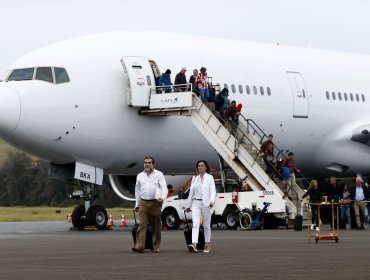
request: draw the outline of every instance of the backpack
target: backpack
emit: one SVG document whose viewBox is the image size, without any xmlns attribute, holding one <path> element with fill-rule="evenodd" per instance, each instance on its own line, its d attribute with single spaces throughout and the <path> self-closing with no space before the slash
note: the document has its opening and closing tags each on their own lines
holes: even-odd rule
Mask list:
<svg viewBox="0 0 370 280">
<path fill-rule="evenodd" d="M 283 178 L 284 179 L 288 179 L 290 176 L 290 168 L 286 166 L 282 167 L 281 171 L 281 175 Z"/>
</svg>

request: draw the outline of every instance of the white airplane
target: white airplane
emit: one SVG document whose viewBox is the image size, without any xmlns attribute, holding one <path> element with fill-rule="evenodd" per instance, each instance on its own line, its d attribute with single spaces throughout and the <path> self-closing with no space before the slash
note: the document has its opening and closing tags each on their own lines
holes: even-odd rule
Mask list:
<svg viewBox="0 0 370 280">
<path fill-rule="evenodd" d="M 50 161 L 52 177 L 66 180 L 76 178 L 84 182 L 84 191 L 78 195 L 85 199 L 85 204 L 75 209 L 73 217 L 74 225 L 80 229 L 90 223 L 102 227 L 106 225 L 107 216 L 104 207 L 90 204 L 96 197 L 96 185 L 102 185 L 103 174 L 109 174 L 114 189 L 123 198 L 132 199 L 132 189 L 127 188 L 124 183 L 141 171 L 143 158 L 149 155 L 156 158 L 156 167 L 166 174 L 192 174 L 195 169 L 195 162 L 199 159 L 207 159 L 213 167 L 217 166 L 217 153 L 186 117 L 162 117 L 144 116 L 137 114 L 142 107 L 148 107 L 149 89 L 155 85 L 155 77 L 167 69 L 172 69 L 172 78 L 183 66 L 188 69 L 188 78 L 194 68 L 206 66 L 214 84 L 218 83 L 229 88 L 230 92 L 229 98 L 245 105 L 242 112 L 247 118 L 252 119 L 267 133 L 273 133 L 275 144 L 285 151 L 294 151 L 297 165 L 308 176 L 322 177 L 330 175 L 341 176 L 367 175 L 370 161 L 370 115 L 369 111 L 370 60 L 368 56 L 232 40 L 149 31 L 125 31 L 100 34 L 68 40 L 39 49 L 24 56 L 14 63 L 0 81 L 0 136 L 14 146 L 36 156 Z M 82 220 L 86 210 L 86 222 Z"/>
</svg>

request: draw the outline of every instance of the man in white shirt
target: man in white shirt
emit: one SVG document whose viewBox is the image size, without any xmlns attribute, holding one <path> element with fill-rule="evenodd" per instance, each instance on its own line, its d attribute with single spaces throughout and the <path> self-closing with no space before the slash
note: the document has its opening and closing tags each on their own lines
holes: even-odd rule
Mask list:
<svg viewBox="0 0 370 280">
<path fill-rule="evenodd" d="M 355 186 L 352 187 L 351 192 L 351 199 L 354 200 L 354 209 L 356 218 L 357 230 L 359 230 L 364 229 L 365 211 L 365 203 L 369 198 L 370 193 L 369 192 L 368 188 L 366 186 L 362 185 L 363 181 L 362 179 L 358 177 L 355 181 Z"/>
<path fill-rule="evenodd" d="M 138 174 L 136 179 L 135 192 L 136 202 L 134 211 L 139 212 L 140 222 L 137 233 L 135 246 L 132 250 L 139 253 L 143 253 L 145 244 L 147 225 L 149 220 L 152 230 L 153 246 L 154 252 L 159 253 L 159 249 L 161 241 L 161 209 L 163 201 L 167 196 L 168 193 L 167 186 L 163 173 L 155 169 L 154 168 L 155 161 L 153 157 L 144 157 L 144 171 Z"/>
</svg>

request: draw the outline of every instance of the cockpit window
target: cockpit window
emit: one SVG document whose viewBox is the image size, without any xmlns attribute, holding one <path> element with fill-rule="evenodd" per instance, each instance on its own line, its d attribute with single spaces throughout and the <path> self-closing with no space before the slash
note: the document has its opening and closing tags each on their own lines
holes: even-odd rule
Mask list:
<svg viewBox="0 0 370 280">
<path fill-rule="evenodd" d="M 55 73 L 56 83 L 59 84 L 57 83 L 62 83 L 69 82 L 69 78 L 67 73 L 65 69 L 64 68 L 60 68 L 56 67 L 54 69 Z"/>
<path fill-rule="evenodd" d="M 38 67 L 37 70 L 35 79 L 38 80 L 46 81 L 52 83 L 53 83 L 53 79 L 52 74 L 51 67 Z"/>
<path fill-rule="evenodd" d="M 12 71 L 6 81 L 17 81 L 30 80 L 34 79 L 35 80 L 39 80 L 49 82 L 55 84 L 65 83 L 70 81 L 67 72 L 64 68 L 58 67 L 37 67 L 33 68 L 29 68 L 9 70 Z M 5 79 L 8 74 L 5 74 L 4 77 Z M 36 74 L 34 75 L 35 70 Z"/>
<path fill-rule="evenodd" d="M 7 81 L 17 81 L 28 80 L 32 80 L 33 78 L 34 68 L 26 68 L 24 69 L 15 69 L 8 78 Z"/>
</svg>

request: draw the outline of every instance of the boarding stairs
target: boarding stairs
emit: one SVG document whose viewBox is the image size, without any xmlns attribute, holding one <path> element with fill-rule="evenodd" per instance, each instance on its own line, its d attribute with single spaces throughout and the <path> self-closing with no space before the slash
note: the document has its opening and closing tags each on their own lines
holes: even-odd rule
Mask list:
<svg viewBox="0 0 370 280">
<path fill-rule="evenodd" d="M 261 167 L 266 171 L 266 165 L 262 158 L 258 153 L 259 151 L 254 148 L 256 147 L 260 147 L 262 142 L 264 142 L 268 137 L 260 127 L 251 119 L 246 119 L 243 115 L 239 115 L 239 125 L 238 127 L 248 139 L 253 145 L 246 143 L 242 144 L 245 148 Z M 287 185 L 284 181 L 279 174 L 279 172 L 275 165 L 273 179 L 276 185 L 283 191 L 285 195 L 289 200 L 293 202 L 297 209 L 297 213 L 302 214 L 303 218 L 303 225 L 306 226 L 308 214 L 307 213 L 307 206 L 304 205 L 308 201 L 307 198 L 302 202 L 301 198 L 305 192 L 302 187 L 295 183 L 292 185 Z M 285 160 L 286 157 L 281 149 L 279 149 L 274 143 L 275 158 L 280 161 Z M 305 180 L 308 185 L 308 181 L 303 174 L 299 174 L 301 178 L 295 179 L 303 184 Z"/>
<path fill-rule="evenodd" d="M 278 194 L 285 199 L 287 209 L 286 214 L 288 219 L 293 219 L 298 212 L 299 207 L 298 203 L 300 200 L 296 198 L 297 203 L 293 202 L 295 199 L 290 200 L 284 191 L 285 185 L 278 179 L 276 184 L 265 172 L 265 165 L 261 157 L 258 153 L 260 148 L 262 130 L 259 131 L 256 124 L 251 120 L 241 119 L 236 131 L 233 131 L 224 123 L 213 109 L 213 104 L 202 101 L 198 96 L 191 92 L 181 92 L 181 95 L 188 95 L 191 99 L 186 106 L 165 108 L 157 106 L 150 106 L 149 109 L 143 108 L 138 113 L 142 115 L 179 116 L 187 116 L 223 159 L 243 181 L 256 191 L 270 191 Z M 297 185 L 291 187 L 297 198 L 300 198 L 305 192 Z M 172 94 L 153 94 L 150 98 L 164 98 L 169 99 Z"/>
</svg>

